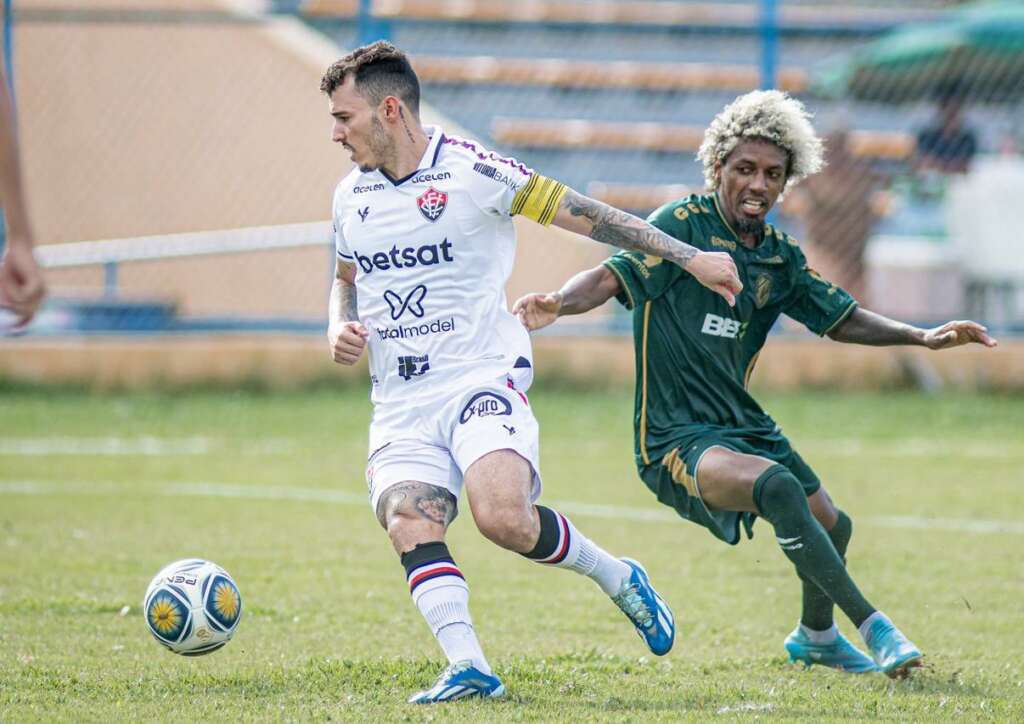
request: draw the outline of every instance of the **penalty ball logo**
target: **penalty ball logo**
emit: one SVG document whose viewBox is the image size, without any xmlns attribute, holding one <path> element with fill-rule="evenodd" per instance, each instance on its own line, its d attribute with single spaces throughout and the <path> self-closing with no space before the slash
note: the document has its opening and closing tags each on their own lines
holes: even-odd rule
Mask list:
<svg viewBox="0 0 1024 724">
<path fill-rule="evenodd" d="M 435 223 L 445 210 L 448 199 L 448 194 L 437 190 L 431 187 L 415 200 L 420 211 L 427 220 Z"/>
</svg>

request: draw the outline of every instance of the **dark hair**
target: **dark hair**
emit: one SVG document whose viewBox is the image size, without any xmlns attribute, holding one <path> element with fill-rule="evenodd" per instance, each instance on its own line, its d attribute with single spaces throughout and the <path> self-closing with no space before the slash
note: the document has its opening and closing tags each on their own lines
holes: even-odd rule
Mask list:
<svg viewBox="0 0 1024 724">
<path fill-rule="evenodd" d="M 414 114 L 418 116 L 420 90 L 418 78 L 405 54 L 389 42 L 381 40 L 358 48 L 332 64 L 325 73 L 320 84 L 320 90 L 329 96 L 338 87 L 343 84 L 349 74 L 353 74 L 358 91 L 375 107 L 387 96 L 395 96 L 402 100 Z"/>
</svg>

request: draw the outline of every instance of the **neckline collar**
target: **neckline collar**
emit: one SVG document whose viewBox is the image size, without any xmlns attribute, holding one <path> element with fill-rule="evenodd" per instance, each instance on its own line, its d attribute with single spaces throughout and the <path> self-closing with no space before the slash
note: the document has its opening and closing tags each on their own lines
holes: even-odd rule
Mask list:
<svg viewBox="0 0 1024 724">
<path fill-rule="evenodd" d="M 423 126 L 423 131 L 429 135 L 429 139 L 428 144 L 415 170 L 401 179 L 394 179 L 381 169 L 380 172 L 383 177 L 389 181 L 396 187 L 407 181 L 422 172 L 436 165 L 437 161 L 444 138 L 443 132 L 439 126 Z"/>
</svg>

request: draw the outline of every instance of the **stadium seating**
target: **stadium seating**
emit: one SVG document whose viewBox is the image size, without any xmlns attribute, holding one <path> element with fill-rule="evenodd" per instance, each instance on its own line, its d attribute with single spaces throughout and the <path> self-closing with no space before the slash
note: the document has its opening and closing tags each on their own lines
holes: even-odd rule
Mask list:
<svg viewBox="0 0 1024 724">
<path fill-rule="evenodd" d="M 636 0 L 625 2 L 614 0 L 520 0 L 516 2 L 497 2 L 493 0 L 374 0 L 373 11 L 379 17 L 405 19 L 517 23 L 530 22 L 631 25 L 733 27 L 748 28 L 759 23 L 759 9 L 756 3 L 671 2 Z M 850 7 L 845 4 L 820 3 L 816 5 L 788 4 L 779 9 L 779 21 L 785 28 L 878 28 L 933 17 L 936 9 L 927 7 Z M 306 0 L 302 11 L 309 16 L 333 16 L 348 17 L 354 14 L 358 3 L 353 0 Z"/>
<path fill-rule="evenodd" d="M 428 102 L 486 143 L 579 189 L 597 189 L 623 206 L 642 213 L 662 203 L 667 188 L 702 188 L 702 171 L 693 160 L 705 127 L 719 110 L 738 95 L 761 85 L 762 45 L 758 2 L 681 2 L 634 0 L 523 0 L 516 2 L 477 0 L 373 0 L 374 18 L 386 24 L 391 40 L 412 54 Z M 913 151 L 914 130 L 929 120 L 934 110 L 926 103 L 903 108 L 898 115 L 883 104 L 831 101 L 808 95 L 809 76 L 822 61 L 853 48 L 883 29 L 902 22 L 931 18 L 947 4 L 940 0 L 912 0 L 898 4 L 862 0 L 863 8 L 835 0 L 788 0 L 777 3 L 779 36 L 774 85 L 805 100 L 823 133 L 840 126 L 852 129 L 851 149 L 884 171 L 897 169 Z M 357 43 L 356 0 L 306 0 L 298 6 L 300 16 L 347 48 Z M 981 133 L 999 121 L 983 117 L 973 120 Z"/>
</svg>

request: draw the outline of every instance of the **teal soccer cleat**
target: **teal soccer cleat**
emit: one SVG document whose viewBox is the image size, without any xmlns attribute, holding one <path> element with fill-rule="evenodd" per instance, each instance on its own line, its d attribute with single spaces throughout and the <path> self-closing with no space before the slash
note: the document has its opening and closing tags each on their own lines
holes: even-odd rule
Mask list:
<svg viewBox="0 0 1024 724">
<path fill-rule="evenodd" d="M 639 562 L 623 557 L 623 562 L 630 566 L 632 573 L 629 579 L 625 581 L 618 593 L 612 597 L 612 601 L 620 608 L 633 623 L 638 633 L 653 653 L 660 656 L 668 653 L 674 643 L 675 625 L 671 610 L 652 587 L 645 570 Z"/>
<path fill-rule="evenodd" d="M 825 666 L 849 673 L 868 673 L 880 671 L 871 658 L 851 644 L 842 634 L 837 632 L 836 639 L 828 643 L 816 643 L 809 638 L 799 625 L 785 640 L 784 645 L 792 663 L 802 663 L 808 668 L 815 664 Z"/>
<path fill-rule="evenodd" d="M 915 645 L 906 638 L 892 623 L 886 616 L 882 615 L 872 621 L 865 638 L 873 659 L 881 671 L 891 678 L 904 678 L 910 675 L 910 669 L 922 666 L 922 655 Z"/>
<path fill-rule="evenodd" d="M 433 686 L 429 689 L 416 693 L 409 698 L 408 702 L 418 704 L 432 704 L 472 697 L 489 698 L 500 698 L 506 693 L 502 682 L 495 676 L 485 674 L 473 666 L 470 660 L 452 663 L 441 673 Z"/>
</svg>

